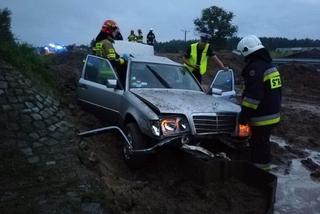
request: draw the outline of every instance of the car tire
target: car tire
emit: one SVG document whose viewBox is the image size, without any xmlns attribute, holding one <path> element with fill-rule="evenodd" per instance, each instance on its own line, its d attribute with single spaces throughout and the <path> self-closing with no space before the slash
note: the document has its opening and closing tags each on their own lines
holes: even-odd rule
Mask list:
<svg viewBox="0 0 320 214">
<path fill-rule="evenodd" d="M 147 148 L 147 137 L 142 134 L 137 124 L 132 122 L 133 123 L 128 123 L 125 128 L 126 132 L 126 135 L 134 150 L 143 149 Z M 145 163 L 147 156 L 146 154 L 130 154 L 128 150 L 128 145 L 125 144 L 123 148 L 123 156 L 126 163 L 130 168 L 141 168 Z"/>
</svg>

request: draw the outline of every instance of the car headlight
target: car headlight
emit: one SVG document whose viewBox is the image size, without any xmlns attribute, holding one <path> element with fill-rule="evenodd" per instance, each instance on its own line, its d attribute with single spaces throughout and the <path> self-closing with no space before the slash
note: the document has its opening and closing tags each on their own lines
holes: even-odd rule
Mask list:
<svg viewBox="0 0 320 214">
<path fill-rule="evenodd" d="M 151 125 L 151 130 L 154 135 L 158 137 L 160 136 L 160 128 L 159 121 L 154 121 Z"/>
<path fill-rule="evenodd" d="M 189 131 L 189 126 L 187 120 L 181 117 L 177 116 L 173 117 L 166 117 L 161 119 L 160 122 L 160 127 L 163 135 L 166 136 L 173 135 L 184 132 Z"/>
</svg>

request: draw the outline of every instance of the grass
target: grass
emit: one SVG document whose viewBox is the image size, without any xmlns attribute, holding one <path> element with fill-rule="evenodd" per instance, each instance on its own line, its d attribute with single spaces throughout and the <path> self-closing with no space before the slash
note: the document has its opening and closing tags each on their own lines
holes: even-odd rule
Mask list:
<svg viewBox="0 0 320 214">
<path fill-rule="evenodd" d="M 19 44 L 21 43 L 2 43 L 0 47 L 0 58 L 4 60 L 8 63 L 15 67 L 25 75 L 32 80 L 34 80 L 41 84 L 39 85 L 45 88 L 45 89 L 49 89 L 50 92 L 55 94 L 57 93 L 56 88 L 56 84 L 52 74 L 50 72 L 49 67 L 50 61 L 46 57 L 36 54 L 35 50 L 32 46 L 25 43 Z"/>
</svg>

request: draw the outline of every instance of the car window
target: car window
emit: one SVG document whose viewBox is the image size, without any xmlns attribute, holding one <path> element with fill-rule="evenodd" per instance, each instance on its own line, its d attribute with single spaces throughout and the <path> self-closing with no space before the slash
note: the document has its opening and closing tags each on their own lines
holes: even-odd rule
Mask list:
<svg viewBox="0 0 320 214">
<path fill-rule="evenodd" d="M 131 63 L 129 87 L 132 88 L 160 88 L 181 89 L 194 90 L 201 91 L 201 89 L 192 75 L 182 66 L 170 65 L 150 63 Z"/>
<path fill-rule="evenodd" d="M 215 79 L 214 80 L 213 84 L 213 88 L 221 89 L 223 93 L 224 92 L 233 90 L 232 87 L 232 72 L 230 71 L 222 71 L 217 74 Z"/>
<path fill-rule="evenodd" d="M 110 63 L 105 59 L 100 58 L 93 56 L 88 56 L 86 63 L 85 70 L 85 74 L 84 78 L 87 80 L 101 84 L 106 85 L 108 79 L 117 79 L 112 68 Z"/>
</svg>

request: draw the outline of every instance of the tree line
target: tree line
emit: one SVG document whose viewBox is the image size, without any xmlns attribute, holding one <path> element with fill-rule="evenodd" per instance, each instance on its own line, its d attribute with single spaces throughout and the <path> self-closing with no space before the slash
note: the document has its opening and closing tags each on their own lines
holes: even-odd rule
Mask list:
<svg viewBox="0 0 320 214">
<path fill-rule="evenodd" d="M 260 37 L 263 44 L 268 50 L 273 51 L 279 48 L 284 48 L 305 47 L 320 47 L 320 40 L 304 39 L 290 39 L 278 37 Z M 185 50 L 193 43 L 198 40 L 189 40 L 185 42 L 184 40 L 170 40 L 172 41 L 156 43 L 155 47 L 155 51 L 161 53 L 178 53 Z M 212 43 L 214 50 L 227 50 L 231 51 L 235 49 L 237 45 L 241 38 L 237 37 L 230 37 L 232 38 L 227 38 L 224 44 L 217 46 L 221 48 L 217 48 L 216 43 Z"/>
<path fill-rule="evenodd" d="M 233 12 L 226 11 L 222 8 L 216 6 L 212 6 L 202 10 L 201 17 L 194 19 L 195 31 L 200 34 L 201 33 L 205 33 L 210 36 L 210 42 L 215 50 L 234 50 L 241 38 L 237 37 L 236 34 L 238 30 L 238 27 L 232 24 L 232 20 L 235 16 Z M 265 47 L 271 51 L 275 50 L 277 48 L 309 47 L 320 47 L 320 40 L 304 39 L 290 39 L 278 37 L 260 37 L 261 40 Z M 171 40 L 173 41 L 159 43 L 155 45 L 156 52 L 160 52 L 177 53 L 183 51 L 192 43 L 197 41 L 193 41 Z"/>
</svg>

